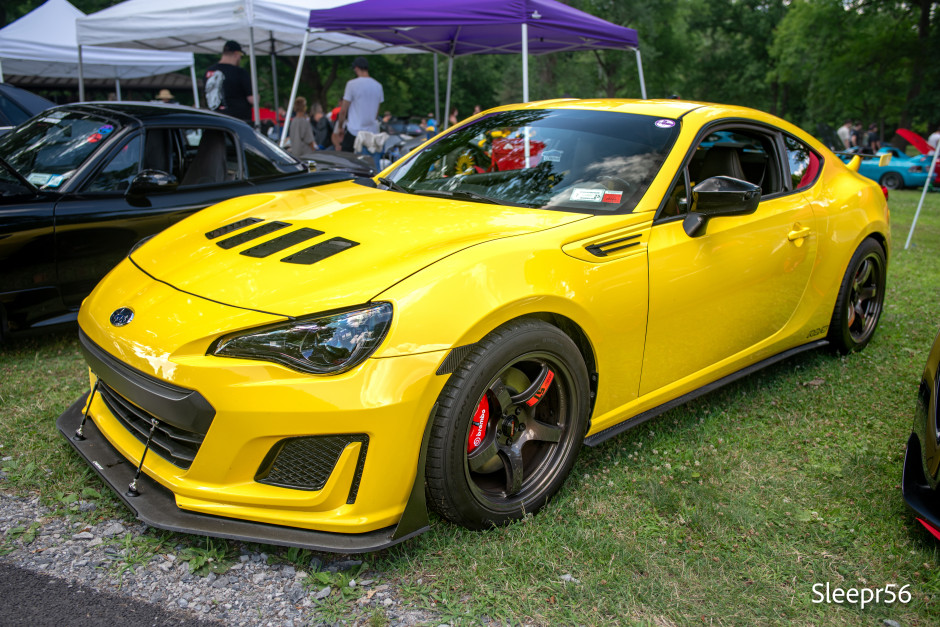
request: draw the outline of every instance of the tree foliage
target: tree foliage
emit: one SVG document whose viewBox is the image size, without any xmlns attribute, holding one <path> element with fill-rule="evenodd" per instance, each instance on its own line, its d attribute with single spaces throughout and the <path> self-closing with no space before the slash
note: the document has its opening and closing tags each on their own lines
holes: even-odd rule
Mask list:
<svg viewBox="0 0 940 627">
<path fill-rule="evenodd" d="M 889 126 L 904 125 L 926 133 L 940 121 L 940 0 L 564 0 L 569 4 L 617 24 L 638 29 L 648 96 L 652 98 L 678 96 L 687 99 L 739 104 L 768 110 L 812 130 L 818 122 L 836 125 L 848 117 Z M 640 97 L 636 55 L 631 51 L 606 50 L 595 52 L 567 52 L 530 58 L 530 98 L 537 99 L 564 97 Z M 485 108 L 522 99 L 521 60 L 518 55 L 460 57 L 455 60 L 452 102 L 463 118 L 476 104 Z M 373 56 L 371 73 L 385 85 L 386 108 L 397 114 L 421 116 L 434 111 L 434 76 L 432 55 Z M 345 82 L 352 77 L 349 57 L 310 57 L 305 64 L 299 93 L 329 109 L 341 98 Z M 5 0 L 0 3 L 0 26 L 38 6 L 42 0 Z M 280 104 L 286 104 L 297 58 L 282 58 L 277 61 Z M 262 102 L 273 102 L 274 87 L 269 62 L 260 58 L 258 66 Z M 113 0 L 72 0 L 77 7 L 89 13 L 117 3 Z M 441 56 L 438 66 L 441 109 L 443 105 L 447 60 Z M 216 57 L 198 56 L 197 69 L 207 67 Z"/>
</svg>

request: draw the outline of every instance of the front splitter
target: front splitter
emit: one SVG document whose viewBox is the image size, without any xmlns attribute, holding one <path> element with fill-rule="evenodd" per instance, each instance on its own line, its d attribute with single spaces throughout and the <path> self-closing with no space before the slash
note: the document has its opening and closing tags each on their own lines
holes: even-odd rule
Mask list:
<svg viewBox="0 0 940 627">
<path fill-rule="evenodd" d="M 176 532 L 339 553 L 360 553 L 377 551 L 402 542 L 427 530 L 427 525 L 401 535 L 397 525 L 361 534 L 346 534 L 309 530 L 221 517 L 182 510 L 177 506 L 172 492 L 143 473 L 137 481 L 138 496 L 127 496 L 126 491 L 137 469 L 105 439 L 92 420 L 86 421 L 83 431 L 84 439 L 76 439 L 75 434 L 83 419 L 83 410 L 89 395 L 85 394 L 71 405 L 56 421 L 56 425 L 63 436 L 133 512 L 138 519 L 151 526 Z"/>
</svg>

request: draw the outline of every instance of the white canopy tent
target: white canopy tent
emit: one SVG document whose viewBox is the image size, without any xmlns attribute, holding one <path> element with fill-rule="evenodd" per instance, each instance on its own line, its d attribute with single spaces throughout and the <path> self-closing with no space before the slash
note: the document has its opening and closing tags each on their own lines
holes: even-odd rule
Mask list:
<svg viewBox="0 0 940 627">
<path fill-rule="evenodd" d="M 195 52 L 219 55 L 225 42 L 232 39 L 247 47 L 254 98 L 255 119 L 259 118 L 259 106 L 256 55 L 350 55 L 414 53 L 418 51 L 402 47 L 390 48 L 382 43 L 339 33 L 312 32 L 304 47 L 310 10 L 345 5 L 352 0 L 159 0 L 127 0 L 119 4 L 77 20 L 78 45 L 107 45 L 158 50 Z"/>
<path fill-rule="evenodd" d="M 84 13 L 65 0 L 49 0 L 36 9 L 0 30 L 0 83 L 4 73 L 48 77 L 74 77 L 80 70 L 88 77 L 115 80 L 115 89 L 120 100 L 120 80 L 162 74 L 189 67 L 193 83 L 194 98 L 198 104 L 193 53 L 183 52 L 135 51 L 117 48 L 86 46 L 79 53 L 76 31 L 76 19 L 84 17 Z"/>
</svg>

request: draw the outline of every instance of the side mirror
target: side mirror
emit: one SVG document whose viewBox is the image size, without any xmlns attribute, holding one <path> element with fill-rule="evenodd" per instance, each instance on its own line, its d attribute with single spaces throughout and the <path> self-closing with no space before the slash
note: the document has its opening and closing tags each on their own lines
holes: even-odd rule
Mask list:
<svg viewBox="0 0 940 627">
<path fill-rule="evenodd" d="M 170 192 L 175 190 L 179 184 L 177 178 L 171 174 L 161 171 L 152 169 L 148 169 L 140 172 L 133 178 L 128 187 L 125 195 L 132 196 L 140 196 L 152 193 Z"/>
<path fill-rule="evenodd" d="M 747 181 L 725 176 L 716 176 L 701 182 L 692 189 L 693 201 L 691 211 L 683 221 L 684 230 L 691 237 L 696 237 L 704 234 L 708 220 L 714 217 L 725 216 L 746 215 L 755 212 L 761 198 L 761 188 Z"/>
</svg>

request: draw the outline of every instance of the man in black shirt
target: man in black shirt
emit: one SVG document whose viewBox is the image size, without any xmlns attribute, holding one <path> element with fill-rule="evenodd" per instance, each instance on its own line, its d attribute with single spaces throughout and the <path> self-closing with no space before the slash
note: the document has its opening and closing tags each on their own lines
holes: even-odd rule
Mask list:
<svg viewBox="0 0 940 627">
<path fill-rule="evenodd" d="M 241 46 L 236 41 L 229 41 L 225 43 L 220 61 L 209 67 L 206 73 L 206 82 L 205 87 L 207 103 L 210 109 L 223 113 L 250 123 L 252 119 L 253 96 L 249 73 L 239 66 L 243 53 Z"/>
</svg>

